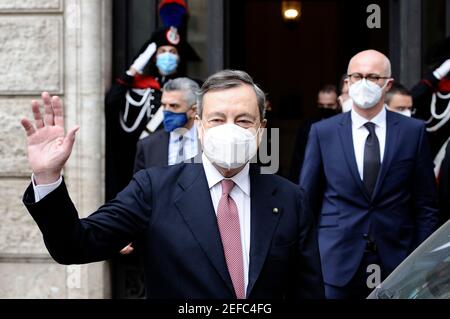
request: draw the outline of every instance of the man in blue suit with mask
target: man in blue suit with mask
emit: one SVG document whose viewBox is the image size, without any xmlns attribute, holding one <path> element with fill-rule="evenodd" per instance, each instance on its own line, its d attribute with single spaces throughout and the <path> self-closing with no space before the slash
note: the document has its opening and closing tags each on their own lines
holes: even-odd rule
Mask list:
<svg viewBox="0 0 450 319">
<path fill-rule="evenodd" d="M 386 110 L 384 97 L 392 82 L 390 63 L 386 56 L 374 50 L 368 50 L 359 53 L 350 60 L 348 71 L 349 94 L 354 103 L 351 111 L 314 124 L 310 132 L 300 184 L 306 190 L 319 223 L 318 236 L 326 296 L 333 299 L 364 298 L 376 284 L 393 270 L 408 254 L 433 232 L 437 223 L 437 200 L 433 166 L 423 122 Z"/>
<path fill-rule="evenodd" d="M 21 121 L 27 134 L 29 161 L 33 171 L 32 182 L 24 195 L 23 201 L 42 232 L 48 250 L 56 261 L 64 264 L 85 263 L 108 259 L 129 243 L 139 241 L 142 248 L 147 298 L 218 298 L 222 299 L 269 298 L 324 298 L 323 285 L 315 226 L 302 190 L 296 185 L 278 176 L 262 174 L 259 168 L 248 162 L 257 152 L 264 124 L 265 94 L 253 81 L 249 75 L 242 71 L 224 70 L 209 77 L 201 88 L 198 100 L 198 131 L 203 148 L 202 163 L 183 163 L 165 167 L 155 167 L 139 171 L 125 189 L 87 218 L 80 219 L 67 191 L 61 172 L 63 166 L 70 154 L 78 127 L 71 129 L 65 135 L 61 101 L 57 96 L 51 100 L 47 92 L 43 94 L 45 113 L 43 118 L 38 102 L 32 102 L 34 125 L 26 118 Z"/>
</svg>

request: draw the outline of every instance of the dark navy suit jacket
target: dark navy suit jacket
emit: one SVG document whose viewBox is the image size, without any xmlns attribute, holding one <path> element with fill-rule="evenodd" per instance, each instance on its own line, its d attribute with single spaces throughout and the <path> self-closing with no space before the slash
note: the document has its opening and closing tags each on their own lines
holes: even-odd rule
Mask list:
<svg viewBox="0 0 450 319">
<path fill-rule="evenodd" d="M 319 223 L 318 235 L 323 274 L 325 283 L 340 286 L 347 284 L 354 275 L 363 257 L 367 235 L 371 235 L 375 240 L 384 271 L 389 273 L 420 243 L 435 230 L 437 223 L 437 197 L 433 166 L 428 144 L 424 123 L 387 110 L 386 121 L 386 140 L 384 157 L 374 192 L 369 196 L 359 175 L 353 147 L 351 116 L 349 112 L 341 114 L 314 124 L 311 129 L 300 181 L 308 196 Z"/>
<path fill-rule="evenodd" d="M 135 173 L 142 169 L 158 166 L 168 166 L 168 158 L 170 138 L 170 133 L 167 132 L 162 128 L 156 131 L 148 136 L 138 141 L 134 167 L 134 173 Z M 190 159 L 187 159 L 187 162 L 196 163 L 201 163 L 201 146 L 198 140 L 198 152 L 196 156 Z"/>
<path fill-rule="evenodd" d="M 168 151 L 169 147 L 170 133 L 166 132 L 162 127 L 144 138 L 140 139 L 137 143 L 137 147 L 134 166 L 134 173 L 138 172 L 139 170 L 156 166 L 168 166 Z"/>
<path fill-rule="evenodd" d="M 136 174 L 128 186 L 113 199 L 87 218 L 79 219 L 77 212 L 69 197 L 64 183 L 36 204 L 31 184 L 24 195 L 23 201 L 41 230 L 48 250 L 56 261 L 63 264 L 75 264 L 93 262 L 110 258 L 129 243 L 139 240 L 142 249 L 146 279 L 146 290 L 148 298 L 236 298 L 227 267 L 210 193 L 202 164 L 182 164 L 172 166 L 142 170 Z M 249 278 L 247 298 L 323 298 L 324 296 L 316 229 L 302 191 L 297 185 L 275 175 L 261 175 L 257 167 L 251 166 L 250 172 L 251 194 L 251 232 Z"/>
</svg>

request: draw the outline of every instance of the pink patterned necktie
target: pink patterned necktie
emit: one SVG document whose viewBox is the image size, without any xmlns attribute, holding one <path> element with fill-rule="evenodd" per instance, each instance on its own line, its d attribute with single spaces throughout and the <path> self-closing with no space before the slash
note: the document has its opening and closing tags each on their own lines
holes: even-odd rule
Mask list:
<svg viewBox="0 0 450 319">
<path fill-rule="evenodd" d="M 230 274 L 237 298 L 240 299 L 245 299 L 244 278 L 243 256 L 241 242 L 239 217 L 237 207 L 235 202 L 229 194 L 234 186 L 234 182 L 231 180 L 225 179 L 221 181 L 222 191 L 222 195 L 218 204 L 217 217 L 218 224 L 221 237 L 227 265 Z"/>
</svg>

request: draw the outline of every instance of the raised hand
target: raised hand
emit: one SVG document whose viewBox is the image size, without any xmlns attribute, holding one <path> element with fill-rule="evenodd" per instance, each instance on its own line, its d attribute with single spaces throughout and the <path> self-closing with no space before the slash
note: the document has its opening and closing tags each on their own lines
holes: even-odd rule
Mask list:
<svg viewBox="0 0 450 319">
<path fill-rule="evenodd" d="M 38 102 L 33 100 L 31 104 L 33 115 L 35 121 L 34 125 L 26 118 L 22 119 L 21 123 L 25 130 L 27 135 L 28 158 L 30 166 L 34 174 L 36 184 L 48 184 L 57 181 L 60 177 L 62 168 L 69 157 L 71 153 L 75 139 L 76 132 L 79 128 L 79 126 L 72 127 L 65 136 L 64 127 L 64 121 L 62 105 L 60 98 L 56 96 L 50 97 L 49 92 L 42 92 L 42 100 L 44 107 L 44 117 L 41 113 L 41 107 Z"/>
<path fill-rule="evenodd" d="M 142 74 L 145 67 L 148 63 L 151 58 L 156 51 L 157 47 L 156 43 L 152 42 L 147 46 L 146 50 L 139 55 L 133 63 L 130 69 L 132 72 L 136 72 L 140 74 Z"/>
<path fill-rule="evenodd" d="M 450 59 L 448 59 L 438 67 L 433 73 L 436 78 L 440 80 L 446 76 L 450 73 Z"/>
</svg>

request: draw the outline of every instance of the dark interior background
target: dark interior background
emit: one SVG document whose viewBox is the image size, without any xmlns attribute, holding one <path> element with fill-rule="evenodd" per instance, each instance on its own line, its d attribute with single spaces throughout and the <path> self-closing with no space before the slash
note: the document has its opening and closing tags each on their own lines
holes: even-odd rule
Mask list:
<svg viewBox="0 0 450 319">
<path fill-rule="evenodd" d="M 295 24 L 287 24 L 282 20 L 281 1 L 265 0 L 226 1 L 226 56 L 225 67 L 246 70 L 267 93 L 273 109 L 270 126 L 280 128 L 280 175 L 288 175 L 297 128 L 303 120 L 314 115 L 318 90 L 325 84 L 334 84 L 338 87 L 341 76 L 345 73 L 349 59 L 357 52 L 371 47 L 389 55 L 389 1 L 375 1 L 381 8 L 382 29 L 369 29 L 365 23 L 369 15 L 366 11 L 367 6 L 374 1 L 358 1 L 358 5 L 351 1 L 302 1 L 302 13 L 300 21 Z"/>
</svg>

